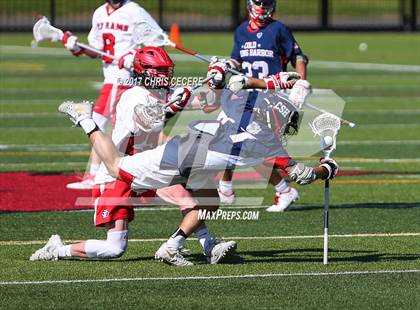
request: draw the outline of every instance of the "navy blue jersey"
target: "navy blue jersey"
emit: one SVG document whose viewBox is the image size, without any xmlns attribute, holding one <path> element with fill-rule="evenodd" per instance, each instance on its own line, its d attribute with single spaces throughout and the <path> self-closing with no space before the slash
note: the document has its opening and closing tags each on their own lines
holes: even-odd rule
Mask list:
<svg viewBox="0 0 420 310">
<path fill-rule="evenodd" d="M 243 73 L 248 76 L 261 79 L 269 75 L 272 75 L 283 71 L 287 71 L 287 65 L 294 56 L 303 54 L 291 32 L 284 24 L 279 21 L 273 21 L 263 29 L 254 30 L 250 28 L 248 21 L 245 21 L 236 29 L 234 37 L 234 47 L 230 56 L 242 64 Z"/>
<path fill-rule="evenodd" d="M 248 76 L 261 79 L 268 76 L 287 70 L 287 65 L 292 59 L 298 55 L 302 55 L 302 51 L 293 36 L 291 32 L 284 24 L 279 21 L 273 21 L 263 29 L 254 30 L 250 28 L 248 21 L 245 21 L 236 29 L 234 39 L 234 45 L 231 57 L 241 63 L 244 74 Z M 253 91 L 247 94 L 242 94 L 242 99 L 232 101 L 229 92 L 223 95 L 221 99 L 222 108 L 227 117 L 235 121 L 239 127 L 246 127 L 252 119 L 252 114 L 253 108 L 257 108 L 260 101 L 258 98 L 263 94 L 257 91 Z"/>
</svg>

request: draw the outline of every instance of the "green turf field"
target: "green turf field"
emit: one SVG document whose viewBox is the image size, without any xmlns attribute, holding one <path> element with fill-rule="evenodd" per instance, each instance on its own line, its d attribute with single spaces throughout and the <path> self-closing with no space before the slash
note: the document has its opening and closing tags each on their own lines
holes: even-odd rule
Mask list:
<svg viewBox="0 0 420 310">
<path fill-rule="evenodd" d="M 343 171 L 384 172 L 376 175 L 342 176 L 332 182 L 331 239 L 330 266 L 322 266 L 322 227 L 323 187 L 321 182 L 298 188 L 301 199 L 290 211 L 283 214 L 267 214 L 263 208 L 247 210 L 260 212 L 259 221 L 211 221 L 208 226 L 217 236 L 238 241 L 238 255 L 217 266 L 206 265 L 195 240 L 186 243 L 193 253 L 192 260 L 196 265 L 190 268 L 172 268 L 154 261 L 153 256 L 160 243 L 175 230 L 180 217 L 177 210 L 138 211 L 130 229 L 131 242 L 125 257 L 109 262 L 85 261 L 29 262 L 28 257 L 53 233 L 59 233 L 65 240 L 79 240 L 87 238 L 103 238 L 103 232 L 93 227 L 89 212 L 0 213 L 0 308 L 131 308 L 229 308 L 356 309 L 417 309 L 419 304 L 420 276 L 420 37 L 416 34 L 331 34 L 297 33 L 296 37 L 310 58 L 309 79 L 314 87 L 332 89 L 346 101 L 343 117 L 358 123 L 356 129 L 343 128 L 340 133 L 336 157 Z M 29 50 L 30 35 L 1 34 L 0 42 L 0 171 L 60 171 L 71 172 L 84 169 L 88 156 L 86 139 L 79 129 L 70 128 L 70 122 L 56 112 L 58 104 L 64 100 L 95 100 L 98 94 L 97 84 L 101 82 L 101 67 L 99 61 L 82 58 L 75 59 L 62 50 Z M 208 54 L 228 55 L 231 48 L 231 36 L 227 34 L 186 34 L 182 37 L 184 45 Z M 176 75 L 183 76 L 205 74 L 206 64 L 184 61 L 176 64 Z M 247 187 L 236 190 L 239 197 L 263 196 L 263 205 L 271 204 L 273 190 Z M 374 66 L 369 70 L 358 63 L 383 64 L 392 66 Z M 364 41 L 370 48 L 362 53 L 357 47 Z M 317 163 L 315 157 L 303 159 L 309 164 Z M 197 112 L 187 112 L 193 117 L 203 116 Z M 52 43 L 42 47 L 58 47 Z"/>
</svg>

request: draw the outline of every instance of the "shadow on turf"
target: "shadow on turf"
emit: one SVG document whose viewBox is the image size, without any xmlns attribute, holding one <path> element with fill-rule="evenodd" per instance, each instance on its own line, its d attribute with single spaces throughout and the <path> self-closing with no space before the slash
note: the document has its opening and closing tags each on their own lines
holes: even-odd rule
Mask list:
<svg viewBox="0 0 420 310">
<path fill-rule="evenodd" d="M 318 262 L 322 261 L 323 248 L 308 248 L 306 249 L 269 250 L 257 251 L 248 251 L 239 253 L 239 255 L 244 254 L 255 258 L 245 259 L 243 263 L 262 263 L 260 262 L 287 263 Z M 411 261 L 420 259 L 420 254 L 402 254 L 380 253 L 376 251 L 358 250 L 341 250 L 329 249 L 330 254 L 339 253 L 352 253 L 357 255 L 342 257 L 330 257 L 330 262 L 370 262 L 393 261 Z M 292 253 L 293 257 L 287 255 Z M 313 254 L 308 255 L 308 252 Z M 361 253 L 367 253 L 364 255 Z"/>
<path fill-rule="evenodd" d="M 337 205 L 332 205 L 331 208 L 338 209 L 346 209 L 363 208 L 367 209 L 371 208 L 386 209 L 401 209 L 420 208 L 420 203 L 369 203 L 365 204 L 355 204 L 347 205 L 349 204 Z M 287 212 L 303 211 L 319 209 L 324 209 L 324 205 L 320 205 L 318 206 L 303 206 L 292 208 Z"/>
<path fill-rule="evenodd" d="M 124 258 L 110 260 L 92 259 L 88 259 L 70 258 L 66 259 L 67 261 L 84 262 L 82 263 L 91 262 L 105 262 L 110 263 L 133 262 L 151 262 L 156 261 L 153 257 L 147 256 L 142 257 Z M 239 254 L 235 254 L 224 258 L 219 264 L 240 264 L 244 263 L 244 260 Z M 199 263 L 207 264 L 205 258 L 203 254 L 192 254 L 185 257 L 189 260 L 195 264 L 201 264 Z"/>
</svg>

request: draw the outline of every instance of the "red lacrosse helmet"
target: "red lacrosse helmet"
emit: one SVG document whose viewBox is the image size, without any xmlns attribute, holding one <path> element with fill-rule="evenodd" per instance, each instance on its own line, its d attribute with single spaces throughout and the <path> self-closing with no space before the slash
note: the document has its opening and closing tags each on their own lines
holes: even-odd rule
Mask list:
<svg viewBox="0 0 420 310">
<path fill-rule="evenodd" d="M 166 88 L 170 86 L 173 75 L 173 70 L 175 65 L 165 50 L 160 47 L 144 47 L 140 49 L 137 49 L 134 59 L 133 66 L 135 74 L 139 76 L 142 80 L 143 85 L 148 88 Z"/>
<path fill-rule="evenodd" d="M 272 17 L 275 11 L 276 7 L 276 0 L 247 0 L 247 4 L 249 19 L 255 23 L 260 29 L 268 25 L 272 21 Z"/>
</svg>

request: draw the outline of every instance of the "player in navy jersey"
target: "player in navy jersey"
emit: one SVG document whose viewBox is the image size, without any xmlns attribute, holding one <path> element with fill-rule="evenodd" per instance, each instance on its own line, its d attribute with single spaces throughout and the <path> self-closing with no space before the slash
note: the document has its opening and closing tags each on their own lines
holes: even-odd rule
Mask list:
<svg viewBox="0 0 420 310">
<path fill-rule="evenodd" d="M 223 88 L 226 83 L 226 72 L 229 67 L 241 71 L 243 75 L 234 78 L 241 79 L 243 84 L 250 78 L 266 79 L 267 89 L 278 90 L 282 88 L 291 88 L 289 98 L 298 109 L 302 108 L 306 97 L 310 92 L 311 86 L 306 80 L 308 59 L 304 54 L 289 29 L 282 22 L 272 19 L 277 5 L 275 0 L 247 0 L 248 14 L 248 20 L 239 25 L 235 32 L 234 39 L 234 46 L 229 60 L 225 60 L 214 57 L 209 67 L 209 74 L 216 74 L 209 84 L 212 88 Z M 255 169 L 260 173 L 269 177 L 270 183 L 274 185 L 276 189 L 274 205 L 266 210 L 273 212 L 283 212 L 295 201 L 299 198 L 298 192 L 293 188 L 289 187 L 287 183 L 276 171 L 272 171 L 271 164 L 264 164 Z M 241 107 L 235 106 L 228 100 L 222 101 L 223 112 L 218 118 L 236 122 L 239 128 L 247 125 L 251 119 L 252 109 L 256 107 L 258 92 L 254 91 L 249 96 L 245 104 Z M 219 194 L 222 202 L 232 204 L 235 199 L 232 182 L 233 170 L 226 170 L 219 184 Z M 300 76 L 300 80 L 294 82 L 282 81 L 281 72 L 287 72 L 287 67 L 290 62 Z"/>
<path fill-rule="evenodd" d="M 169 263 L 178 257 L 187 237 L 203 224 L 206 219 L 201 217 L 202 211 L 207 212 L 217 211 L 219 204 L 218 194 L 213 182 L 216 173 L 227 168 L 258 166 L 267 156 L 275 157 L 275 169 L 281 169 L 288 173 L 290 179 L 302 185 L 309 184 L 318 179 L 331 179 L 337 174 L 338 164 L 331 158 L 321 160 L 321 165 L 317 167 L 308 167 L 291 159 L 283 148 L 283 137 L 298 129 L 299 118 L 294 106 L 287 100 L 273 93 L 272 97 L 266 97 L 254 114 L 254 118 L 249 125 L 239 130 L 232 122 L 223 123 L 219 121 L 195 121 L 190 123 L 188 134 L 176 136 L 164 144 L 152 149 L 129 156 L 122 157 L 118 152 L 110 137 L 102 133 L 92 118 L 92 105 L 86 102 L 80 103 L 66 102 L 59 106 L 59 111 L 68 115 L 74 124 L 82 128 L 111 175 L 128 184 L 133 191 L 140 192 L 149 189 L 157 189 L 181 183 L 197 201 L 197 205 L 183 217 L 178 229 L 158 250 L 155 257 Z M 167 251 L 169 242 L 174 245 L 174 250 Z M 183 265 L 192 265 L 182 258 Z M 232 149 L 239 152 L 232 153 Z"/>
</svg>

